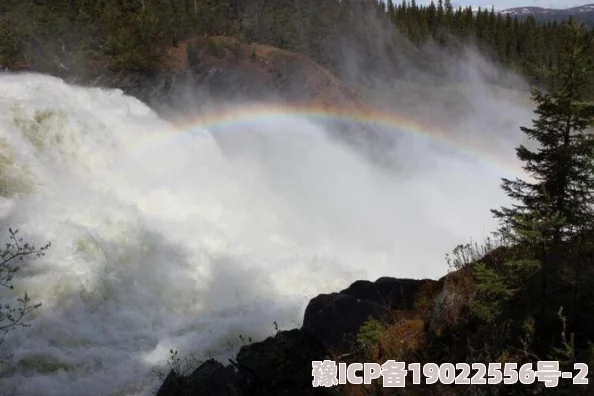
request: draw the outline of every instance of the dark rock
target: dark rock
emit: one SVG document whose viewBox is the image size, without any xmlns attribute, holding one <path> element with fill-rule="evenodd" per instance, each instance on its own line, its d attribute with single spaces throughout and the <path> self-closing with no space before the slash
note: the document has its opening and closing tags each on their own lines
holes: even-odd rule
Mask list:
<svg viewBox="0 0 594 396">
<path fill-rule="evenodd" d="M 234 363 L 226 367 L 214 360 L 208 360 L 187 376 L 180 376 L 171 371 L 158 391 L 157 396 L 259 396 L 272 395 L 300 396 L 335 395 L 336 388 L 313 388 L 312 383 L 312 361 L 328 359 L 327 351 L 322 344 L 310 335 L 298 329 L 283 331 L 263 341 L 244 346 L 240 350 Z"/>
<path fill-rule="evenodd" d="M 344 352 L 352 350 L 354 340 L 362 324 L 370 318 L 381 320 L 388 320 L 390 311 L 387 307 L 376 302 L 357 298 L 347 294 L 335 293 L 320 295 L 311 300 L 306 309 L 302 329 L 306 331 L 322 342 L 328 349 L 337 352 Z"/>
<path fill-rule="evenodd" d="M 418 299 L 433 298 L 434 290 L 440 289 L 441 282 L 425 280 L 421 281 L 407 279 L 381 278 L 375 282 L 357 281 L 339 293 L 323 294 L 312 299 L 306 309 L 302 328 L 281 332 L 260 342 L 242 346 L 232 366 L 226 367 L 212 359 L 204 363 L 190 375 L 185 377 L 170 373 L 156 396 L 217 395 L 226 396 L 255 395 L 293 395 L 298 396 L 333 395 L 340 391 L 340 387 L 328 388 L 313 388 L 311 361 L 333 359 L 337 354 L 354 352 L 356 336 L 363 324 L 370 318 L 386 323 L 393 322 L 395 310 L 411 312 L 418 308 Z"/>
<path fill-rule="evenodd" d="M 234 382 L 237 376 L 233 367 L 229 366 L 225 367 L 220 363 L 212 359 L 210 359 L 197 368 L 188 378 L 188 388 L 195 394 L 226 396 L 240 395 L 238 389 L 235 387 Z"/>
<path fill-rule="evenodd" d="M 324 343 L 327 348 L 336 352 L 352 352 L 353 343 L 362 324 L 370 318 L 389 323 L 393 320 L 392 310 L 412 311 L 418 296 L 426 286 L 439 286 L 441 282 L 430 280 L 396 279 L 395 278 L 383 277 L 374 282 L 360 280 L 355 282 L 339 293 L 320 295 L 311 300 L 306 309 L 302 328 Z"/>
<path fill-rule="evenodd" d="M 424 281 L 409 279 L 399 279 L 387 277 L 383 277 L 374 282 L 362 280 L 356 281 L 346 289 L 339 293 L 349 295 L 356 298 L 376 302 L 390 309 L 407 310 L 412 310 L 415 300 L 416 295 Z"/>
<path fill-rule="evenodd" d="M 209 359 L 201 365 L 188 376 L 179 376 L 175 372 L 171 371 L 158 391 L 157 396 L 191 396 L 206 395 L 229 396 L 239 396 L 241 394 L 236 384 L 238 376 L 233 367 L 229 366 L 226 367 L 213 359 Z"/>
<path fill-rule="evenodd" d="M 176 396 L 184 394 L 185 384 L 184 378 L 178 375 L 172 370 L 171 370 L 160 387 L 156 395 L 157 396 Z"/>
<path fill-rule="evenodd" d="M 273 337 L 269 337 L 263 341 L 242 347 L 237 356 L 237 367 L 242 375 L 240 381 L 243 394 L 250 395 L 330 395 L 332 391 L 325 388 L 312 388 L 312 360 L 324 360 L 327 356 L 327 351 L 321 343 L 310 335 L 298 329 L 280 332 Z"/>
</svg>

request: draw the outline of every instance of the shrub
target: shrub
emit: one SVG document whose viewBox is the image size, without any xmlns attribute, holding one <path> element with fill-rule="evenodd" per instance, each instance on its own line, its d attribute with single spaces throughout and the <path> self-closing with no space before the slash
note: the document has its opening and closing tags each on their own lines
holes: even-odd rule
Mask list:
<svg viewBox="0 0 594 396">
<path fill-rule="evenodd" d="M 12 290 L 14 286 L 12 282 L 14 274 L 18 272 L 20 268 L 15 262 L 21 261 L 30 256 L 37 257 L 45 255 L 45 251 L 51 246 L 51 242 L 39 249 L 32 245 L 23 241 L 23 239 L 18 237 L 18 230 L 9 229 L 9 240 L 4 247 L 0 248 L 0 287 Z M 5 301 L 5 298 L 0 295 L 0 345 L 4 344 L 5 338 L 9 331 L 28 326 L 25 319 L 30 313 L 40 307 L 42 303 L 32 303 L 26 291 L 23 296 L 17 299 L 18 305 L 13 305 Z M 11 356 L 7 356 L 0 356 L 0 362 Z"/>
</svg>

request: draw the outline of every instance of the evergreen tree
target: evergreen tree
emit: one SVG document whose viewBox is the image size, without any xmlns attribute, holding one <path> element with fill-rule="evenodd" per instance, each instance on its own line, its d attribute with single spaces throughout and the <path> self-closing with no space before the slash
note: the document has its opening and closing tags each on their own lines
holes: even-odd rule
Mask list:
<svg viewBox="0 0 594 396">
<path fill-rule="evenodd" d="M 533 121 L 533 126 L 520 128 L 529 138 L 540 145 L 533 151 L 523 145 L 517 148 L 517 157 L 525 163 L 524 168 L 533 181 L 503 179 L 502 187 L 507 195 L 519 203 L 492 212 L 502 223 L 501 233 L 515 244 L 522 246 L 540 263 L 542 279 L 543 313 L 545 309 L 548 279 L 555 270 L 550 263 L 560 266 L 562 262 L 564 244 L 571 241 L 575 236 L 594 227 L 594 211 L 592 205 L 594 201 L 594 136 L 586 131 L 594 124 L 594 105 L 585 100 L 586 87 L 594 69 L 586 52 L 589 47 L 585 26 L 568 23 L 565 27 L 565 46 L 554 75 L 556 85 L 550 94 L 534 90 L 533 99 L 537 106 L 535 113 L 540 117 Z"/>
<path fill-rule="evenodd" d="M 394 20 L 396 11 L 395 12 L 395 7 L 393 1 L 394 0 L 388 0 L 387 8 L 388 16 L 393 20 Z"/>
<path fill-rule="evenodd" d="M 550 236 L 559 242 L 593 224 L 594 214 L 591 206 L 594 196 L 594 174 L 592 166 L 594 143 L 593 136 L 584 132 L 592 125 L 594 118 L 594 105 L 585 101 L 585 88 L 593 71 L 592 64 L 586 55 L 585 27 L 581 25 L 567 25 L 567 36 L 566 47 L 554 77 L 557 85 L 551 93 L 544 93 L 536 88 L 532 97 L 537 106 L 535 113 L 540 117 L 533 121 L 533 128 L 522 127 L 521 129 L 529 138 L 538 142 L 541 147 L 535 152 L 522 145 L 517 149 L 517 157 L 527 164 L 523 167 L 536 182 L 503 179 L 502 189 L 512 198 L 521 202 L 521 204 L 493 211 L 496 217 L 500 218 L 511 232 L 518 230 L 518 215 L 534 214 L 543 220 L 552 214 L 564 220 L 564 225 L 555 227 Z"/>
</svg>

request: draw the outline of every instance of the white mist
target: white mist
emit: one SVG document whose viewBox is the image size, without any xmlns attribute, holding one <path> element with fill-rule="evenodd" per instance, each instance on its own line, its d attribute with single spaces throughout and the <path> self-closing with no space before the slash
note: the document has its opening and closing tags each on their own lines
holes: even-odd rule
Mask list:
<svg viewBox="0 0 594 396">
<path fill-rule="evenodd" d="M 338 291 L 357 279 L 375 279 L 381 276 L 438 278 L 446 272 L 444 254 L 470 237 L 480 240 L 494 227 L 488 210 L 504 202 L 499 186 L 500 170 L 467 160 L 456 153 L 446 153 L 408 136 L 394 155 L 416 157 L 415 165 L 398 174 L 383 173 L 353 152 L 329 140 L 321 128 L 308 120 L 288 118 L 283 122 L 224 130 L 213 136 L 207 129 L 181 132 L 142 103 L 117 91 L 73 87 L 48 76 L 0 74 L 0 148 L 4 161 L 0 161 L 0 226 L 19 228 L 23 237 L 39 245 L 52 241 L 48 256 L 29 262 L 17 275 L 15 287 L 44 304 L 31 319 L 31 327 L 10 333 L 4 346 L 15 355 L 0 371 L 1 394 L 34 395 L 147 395 L 158 385 L 151 371 L 156 368 L 165 371 L 169 348 L 178 349 L 182 355 L 229 357 L 239 343 L 238 335 L 260 339 L 272 334 L 274 320 L 284 329 L 299 326 L 306 303 L 318 293 Z M 50 111 L 36 123 L 32 121 L 36 111 Z"/>
</svg>

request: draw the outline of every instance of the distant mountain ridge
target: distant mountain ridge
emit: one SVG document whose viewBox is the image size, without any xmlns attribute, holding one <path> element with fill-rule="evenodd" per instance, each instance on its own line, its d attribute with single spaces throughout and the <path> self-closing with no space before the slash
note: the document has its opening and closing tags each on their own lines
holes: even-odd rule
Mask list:
<svg viewBox="0 0 594 396">
<path fill-rule="evenodd" d="M 501 11 L 501 13 L 521 14 L 526 13 L 543 13 L 547 14 L 550 13 L 554 13 L 566 15 L 577 14 L 585 12 L 594 12 L 594 3 L 584 5 L 565 9 L 559 9 L 540 7 L 533 6 L 509 8 Z"/>
<path fill-rule="evenodd" d="M 559 9 L 531 6 L 510 8 L 499 11 L 500 13 L 509 15 L 523 19 L 529 16 L 533 17 L 538 21 L 545 22 L 566 20 L 571 16 L 579 20 L 582 20 L 590 25 L 594 25 L 594 3 L 591 3 L 580 6 L 563 9 Z"/>
</svg>

